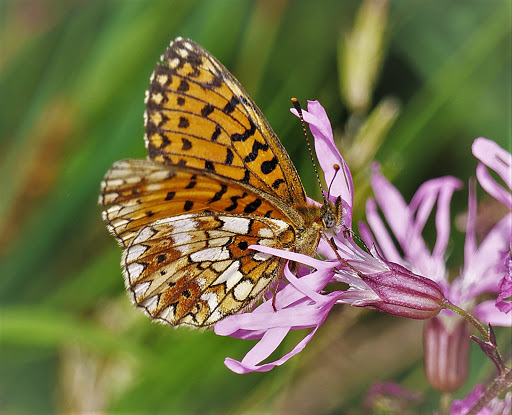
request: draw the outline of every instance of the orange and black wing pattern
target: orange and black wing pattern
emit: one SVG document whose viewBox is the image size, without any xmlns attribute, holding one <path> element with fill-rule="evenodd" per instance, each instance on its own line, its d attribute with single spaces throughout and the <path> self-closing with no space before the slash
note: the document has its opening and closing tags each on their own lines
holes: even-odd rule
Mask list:
<svg viewBox="0 0 512 415">
<path fill-rule="evenodd" d="M 258 108 L 233 75 L 205 49 L 188 39 L 177 38 L 165 52 L 151 77 L 151 83 L 146 96 L 145 137 L 149 158 L 159 162 L 185 166 L 213 172 L 218 175 L 250 184 L 266 193 L 274 195 L 288 205 L 304 205 L 306 201 L 305 193 L 297 172 L 286 151 Z"/>
</svg>

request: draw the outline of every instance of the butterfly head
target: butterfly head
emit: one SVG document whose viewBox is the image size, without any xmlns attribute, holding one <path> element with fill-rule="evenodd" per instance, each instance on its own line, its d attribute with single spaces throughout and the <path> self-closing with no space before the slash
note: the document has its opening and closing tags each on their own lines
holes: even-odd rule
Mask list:
<svg viewBox="0 0 512 415">
<path fill-rule="evenodd" d="M 335 203 L 330 202 L 332 201 L 325 200 L 321 211 L 321 216 L 324 228 L 331 229 L 341 225 L 343 220 L 342 217 L 343 212 L 341 199 L 339 195 Z"/>
</svg>

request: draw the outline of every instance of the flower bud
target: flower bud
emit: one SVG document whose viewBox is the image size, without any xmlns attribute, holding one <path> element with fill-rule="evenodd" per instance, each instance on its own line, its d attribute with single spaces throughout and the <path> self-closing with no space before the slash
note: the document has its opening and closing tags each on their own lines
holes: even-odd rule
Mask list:
<svg viewBox="0 0 512 415">
<path fill-rule="evenodd" d="M 457 316 L 445 316 L 454 322 L 453 327 L 447 327 L 442 318 L 438 317 L 432 319 L 426 322 L 424 329 L 424 365 L 427 378 L 432 387 L 442 392 L 451 392 L 457 390 L 463 385 L 467 378 L 468 372 L 470 340 L 470 333 L 471 327 L 467 321 Z"/>
<path fill-rule="evenodd" d="M 365 283 L 372 289 L 380 299 L 364 305 L 366 307 L 374 308 L 387 313 L 413 319 L 429 319 L 434 317 L 442 310 L 445 298 L 439 285 L 433 280 L 420 276 L 397 264 L 388 262 L 389 271 L 385 271 L 372 274 L 365 274 L 362 278 Z"/>
</svg>

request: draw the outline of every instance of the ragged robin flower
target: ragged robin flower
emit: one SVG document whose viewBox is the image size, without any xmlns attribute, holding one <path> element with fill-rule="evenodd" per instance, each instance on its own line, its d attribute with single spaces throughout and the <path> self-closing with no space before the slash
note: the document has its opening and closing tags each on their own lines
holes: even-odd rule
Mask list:
<svg viewBox="0 0 512 415">
<path fill-rule="evenodd" d="M 410 270 L 429 277 L 440 285 L 447 300 L 460 307 L 472 310 L 482 321 L 496 325 L 511 325 L 510 319 L 494 306 L 494 300 L 478 303 L 478 296 L 484 293 L 498 293 L 501 270 L 502 252 L 508 249 L 511 232 L 511 221 L 505 218 L 498 222 L 477 247 L 475 234 L 476 200 L 474 183 L 470 184 L 464 266 L 459 276 L 450 282 L 445 261 L 450 232 L 450 219 L 449 210 L 452 193 L 462 185 L 456 178 L 445 177 L 428 181 L 419 187 L 410 204 L 406 203 L 397 190 L 380 173 L 375 166 L 371 183 L 376 198 L 368 200 L 366 215 L 369 226 L 362 224 L 360 228 L 365 242 L 377 246 L 380 253 L 388 260 L 402 264 Z M 442 391 L 451 391 L 459 388 L 466 379 L 469 347 L 469 328 L 462 318 L 448 311 L 443 311 L 437 318 L 426 323 L 424 331 L 425 361 L 426 374 L 432 386 Z M 431 251 L 422 236 L 424 226 L 436 203 L 435 220 L 437 235 L 434 247 Z M 391 237 L 376 207 L 379 207 L 393 235 Z M 397 240 L 398 248 L 392 240 Z"/>
<path fill-rule="evenodd" d="M 315 148 L 326 182 L 330 184 L 330 191 L 327 197 L 334 203 L 340 196 L 343 215 L 343 225 L 336 229 L 334 235 L 320 241 L 318 251 L 325 259 L 321 260 L 298 254 L 266 247 L 255 246 L 251 248 L 308 266 L 299 268 L 298 277 L 286 265 L 283 276 L 287 283 L 282 283 L 274 294 L 251 312 L 229 316 L 215 325 L 215 333 L 245 339 L 260 339 L 241 361 L 227 358 L 224 363 L 236 373 L 246 373 L 254 371 L 268 371 L 301 351 L 311 339 L 335 304 L 346 304 L 374 309 L 404 317 L 420 319 L 431 318 L 439 313 L 445 301 L 441 288 L 432 280 L 413 273 L 409 269 L 385 259 L 374 250 L 365 250 L 354 242 L 352 228 L 353 185 L 350 170 L 335 145 L 330 123 L 323 107 L 317 101 L 308 101 L 308 110 L 302 113 L 305 120 L 309 125 L 315 141 Z M 311 330 L 291 351 L 273 362 L 261 363 L 276 350 L 290 330 L 311 328 Z M 343 291 L 324 292 L 326 284 L 340 281 L 348 284 L 350 289 Z"/>
<path fill-rule="evenodd" d="M 480 184 L 489 194 L 502 203 L 512 211 L 512 154 L 499 146 L 494 141 L 481 137 L 475 139 L 472 145 L 472 151 L 474 156 L 480 161 L 477 167 L 476 172 L 477 177 Z M 512 240 L 509 240 L 509 248 L 503 252 L 503 261 L 501 264 L 503 267 L 503 277 L 499 285 L 499 294 L 496 300 L 496 307 L 501 311 L 508 314 L 512 309 L 512 274 Z M 498 183 L 489 172 L 487 168 L 491 169 L 501 177 L 508 189 Z M 505 219 L 512 223 L 512 214 L 508 214 Z"/>
</svg>

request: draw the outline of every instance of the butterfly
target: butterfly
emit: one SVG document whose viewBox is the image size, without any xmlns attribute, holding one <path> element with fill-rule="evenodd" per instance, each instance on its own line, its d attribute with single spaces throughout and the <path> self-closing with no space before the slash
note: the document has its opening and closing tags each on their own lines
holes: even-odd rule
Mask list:
<svg viewBox="0 0 512 415">
<path fill-rule="evenodd" d="M 232 74 L 206 50 L 191 40 L 178 37 L 168 47 L 150 78 L 150 86 L 146 92 L 144 117 L 147 160 L 129 159 L 115 162 L 102 181 L 99 203 L 106 207 L 102 215 L 108 229 L 123 249 L 121 264 L 127 289 L 136 305 L 141 308 L 153 319 L 175 326 L 180 325 L 207 328 L 227 316 L 247 310 L 275 285 L 283 271 L 285 259 L 249 249 L 250 245 L 260 245 L 314 255 L 323 231 L 339 224 L 341 216 L 339 205 L 325 200 L 323 206 L 308 202 L 301 180 L 285 149 L 256 105 Z"/>
</svg>

